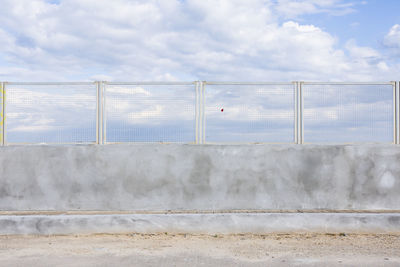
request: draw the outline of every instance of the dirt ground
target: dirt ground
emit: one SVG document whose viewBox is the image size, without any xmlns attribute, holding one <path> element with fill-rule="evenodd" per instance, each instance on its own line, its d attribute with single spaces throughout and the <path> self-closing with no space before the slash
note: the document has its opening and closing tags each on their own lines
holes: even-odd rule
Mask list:
<svg viewBox="0 0 400 267">
<path fill-rule="evenodd" d="M 223 265 L 228 266 L 400 266 L 400 235 L 365 235 L 343 234 L 284 234 L 262 235 L 197 235 L 183 234 L 175 235 L 165 233 L 152 235 L 133 234 L 115 235 L 36 236 L 0 236 L 0 266 L 219 266 Z"/>
</svg>

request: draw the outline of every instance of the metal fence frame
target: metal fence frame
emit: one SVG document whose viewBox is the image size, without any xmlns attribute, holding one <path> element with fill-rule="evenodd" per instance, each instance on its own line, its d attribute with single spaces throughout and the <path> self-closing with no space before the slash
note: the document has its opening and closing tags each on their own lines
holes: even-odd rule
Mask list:
<svg viewBox="0 0 400 267">
<path fill-rule="evenodd" d="M 294 127 L 293 138 L 293 142 L 285 142 L 283 143 L 290 144 L 298 144 L 298 129 L 300 129 L 298 126 L 298 118 L 300 118 L 299 112 L 300 110 L 296 107 L 300 106 L 299 102 L 298 93 L 298 82 L 292 81 L 294 82 L 229 82 L 207 81 L 203 81 L 203 94 L 205 94 L 206 89 L 207 85 L 284 85 L 288 86 L 289 85 L 293 86 L 294 94 L 294 105 L 293 109 L 294 113 L 294 119 L 293 123 Z M 202 107 L 203 111 L 203 134 L 204 139 L 202 144 L 214 144 L 216 143 L 206 142 L 205 137 L 206 118 L 205 113 L 205 99 L 203 99 Z M 265 142 L 265 143 L 278 144 L 282 143 L 284 142 Z M 249 143 L 247 142 L 238 142 L 241 143 Z"/>
<path fill-rule="evenodd" d="M 0 122 L 1 130 L 0 137 L 1 145 L 4 146 L 5 144 L 5 139 L 6 141 L 5 135 L 6 131 L 5 127 L 6 127 L 5 121 L 6 117 L 6 110 L 5 112 L 6 104 L 5 106 L 6 99 L 5 82 L 0 82 L 0 86 L 1 100 L 1 114 L 0 112 L 1 118 L 1 124 Z"/>
<path fill-rule="evenodd" d="M 400 145 L 400 81 L 382 82 L 306 82 L 302 81 L 284 82 L 218 82 L 212 81 L 176 82 L 118 82 L 96 81 L 94 82 L 0 82 L 0 94 L 1 102 L 0 125 L 1 129 L 0 134 L 0 144 L 4 146 L 9 144 L 6 138 L 7 131 L 6 100 L 7 85 L 87 85 L 96 84 L 96 144 L 107 144 L 106 125 L 106 101 L 107 85 L 195 85 L 195 144 L 207 144 L 206 140 L 205 93 L 207 85 L 287 85 L 292 84 L 294 88 L 294 112 L 295 116 L 294 123 L 294 144 L 304 144 L 304 108 L 303 85 L 333 85 L 337 84 L 348 85 L 393 85 L 393 140 L 392 144 Z M 60 145 L 66 143 L 56 143 Z"/>
<path fill-rule="evenodd" d="M 304 142 L 304 120 L 303 111 L 304 107 L 303 90 L 303 85 L 391 85 L 393 89 L 393 99 L 392 97 L 393 105 L 393 140 L 392 144 L 399 144 L 399 134 L 398 136 L 399 128 L 399 118 L 398 114 L 399 108 L 399 102 L 400 102 L 398 90 L 399 90 L 398 86 L 400 82 L 393 81 L 387 82 L 305 82 L 300 82 L 300 104 L 301 114 L 300 123 L 301 127 L 300 134 L 300 140 L 299 144 L 303 144 L 308 142 Z"/>
<path fill-rule="evenodd" d="M 396 82 L 398 83 L 395 82 L 395 92 L 394 96 L 395 102 L 395 115 L 394 113 L 395 121 L 395 125 L 394 129 L 395 133 L 395 144 L 400 144 L 400 81 Z"/>
<path fill-rule="evenodd" d="M 100 82 L 101 92 L 102 97 L 98 100 L 102 102 L 98 104 L 101 108 L 101 118 L 99 130 L 103 134 L 100 134 L 99 144 L 106 144 L 129 143 L 133 144 L 140 143 L 140 144 L 147 143 L 155 143 L 153 142 L 111 142 L 107 141 L 107 115 L 106 111 L 107 91 L 107 85 L 113 86 L 114 85 L 195 85 L 195 102 L 193 103 L 195 106 L 195 120 L 194 124 L 195 130 L 195 140 L 193 140 L 193 144 L 201 144 L 201 137 L 198 133 L 201 129 L 202 125 L 200 120 L 201 118 L 201 102 L 197 103 L 198 99 L 201 99 L 201 82 L 196 81 L 190 82 L 155 82 L 151 81 L 143 82 L 113 82 L 103 81 Z M 173 142 L 167 142 L 170 143 L 175 143 Z"/>
<path fill-rule="evenodd" d="M 7 89 L 7 85 L 42 85 L 46 86 L 53 85 L 94 85 L 98 82 L 0 82 L 1 86 L 2 100 L 2 122 L 0 125 L 2 133 L 0 137 L 3 146 L 10 145 L 25 145 L 38 144 L 40 143 L 21 142 L 15 143 L 11 142 L 7 142 L 7 125 L 6 106 L 7 108 L 6 101 L 7 97 L 6 96 Z M 77 142 L 46 142 L 46 144 L 78 144 Z M 98 144 L 98 138 L 96 135 L 96 142 L 79 142 L 79 144 Z M 99 126 L 99 121 L 96 117 L 96 128 L 100 127 Z M 98 103 L 99 99 L 100 98 L 96 97 Z M 97 106 L 97 114 L 99 110 Z"/>
</svg>

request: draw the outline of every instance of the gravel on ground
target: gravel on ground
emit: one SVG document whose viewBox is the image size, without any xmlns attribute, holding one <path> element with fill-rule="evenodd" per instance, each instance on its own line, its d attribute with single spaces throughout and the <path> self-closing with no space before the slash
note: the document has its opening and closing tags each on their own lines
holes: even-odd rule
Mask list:
<svg viewBox="0 0 400 267">
<path fill-rule="evenodd" d="M 202 235 L 161 233 L 163 234 L 117 234 L 54 236 L 0 236 L 0 266 L 170 266 L 326 266 L 400 266 L 400 235 L 380 234 L 279 234 L 257 235 L 246 234 L 240 235 Z"/>
</svg>

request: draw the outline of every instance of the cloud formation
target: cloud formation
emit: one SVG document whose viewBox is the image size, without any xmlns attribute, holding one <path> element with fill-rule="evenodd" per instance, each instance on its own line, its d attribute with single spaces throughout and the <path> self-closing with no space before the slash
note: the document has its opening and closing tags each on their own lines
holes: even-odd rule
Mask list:
<svg viewBox="0 0 400 267">
<path fill-rule="evenodd" d="M 273 81 L 310 80 L 389 80 L 399 76 L 399 71 L 393 62 L 388 62 L 383 55 L 371 48 L 357 46 L 356 41 L 349 41 L 343 49 L 338 46 L 336 37 L 314 25 L 303 24 L 296 19 L 303 15 L 321 13 L 341 15 L 354 11 L 356 6 L 353 2 L 338 0 L 280 0 L 220 1 L 200 0 L 137 1 L 119 0 L 114 1 L 74 0 L 65 1 L 25 0 L 3 0 L 0 12 L 0 36 L 2 43 L 0 50 L 0 80 L 54 80 L 117 80 L 121 81 L 148 80 L 250 80 Z M 398 26 L 394 25 L 384 40 L 385 45 L 395 47 L 398 43 Z"/>
<path fill-rule="evenodd" d="M 390 30 L 384 38 L 384 45 L 389 48 L 394 55 L 399 58 L 400 58 L 400 26 L 399 24 L 395 24 Z"/>
</svg>

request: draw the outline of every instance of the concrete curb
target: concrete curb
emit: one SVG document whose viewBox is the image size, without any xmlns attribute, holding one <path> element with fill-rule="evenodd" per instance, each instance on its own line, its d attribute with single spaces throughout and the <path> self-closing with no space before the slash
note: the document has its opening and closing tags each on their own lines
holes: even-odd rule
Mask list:
<svg viewBox="0 0 400 267">
<path fill-rule="evenodd" d="M 394 213 L 220 213 L 198 214 L 191 213 L 187 214 L 78 214 L 70 215 L 66 214 L 56 215 L 0 215 L 0 235 L 27 234 L 49 235 L 78 234 L 117 233 L 183 233 L 206 234 L 232 234 L 249 233 L 256 234 L 304 232 L 325 233 L 400 233 L 400 213 Z"/>
</svg>

